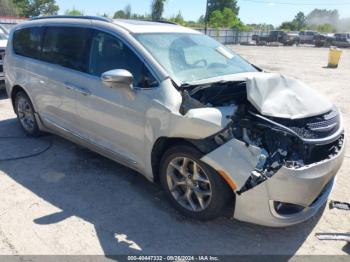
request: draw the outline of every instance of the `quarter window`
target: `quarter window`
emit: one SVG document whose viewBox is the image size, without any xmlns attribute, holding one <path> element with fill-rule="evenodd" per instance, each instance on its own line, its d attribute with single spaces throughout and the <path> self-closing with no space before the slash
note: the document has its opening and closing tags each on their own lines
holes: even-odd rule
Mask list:
<svg viewBox="0 0 350 262">
<path fill-rule="evenodd" d="M 36 58 L 37 59 L 40 57 L 41 47 L 42 28 L 38 27 L 33 27 L 31 28 L 26 28 L 18 30 L 14 33 L 13 41 L 13 45 L 14 51 L 16 54 L 32 58 Z"/>
<path fill-rule="evenodd" d="M 46 30 L 43 43 L 42 56 L 42 60 L 51 63 L 56 64 L 83 72 L 87 72 L 88 64 L 88 55 L 90 43 L 90 36 L 91 30 L 85 28 L 63 27 L 48 27 Z"/>
<path fill-rule="evenodd" d="M 153 87 L 157 85 L 156 81 L 140 59 L 136 56 L 132 50 L 121 41 L 115 37 L 106 33 L 98 31 L 95 31 L 94 35 L 92 39 L 89 66 L 88 70 L 90 74 L 100 77 L 104 72 L 115 69 L 124 69 L 129 71 L 134 77 L 134 86 L 139 87 Z"/>
</svg>

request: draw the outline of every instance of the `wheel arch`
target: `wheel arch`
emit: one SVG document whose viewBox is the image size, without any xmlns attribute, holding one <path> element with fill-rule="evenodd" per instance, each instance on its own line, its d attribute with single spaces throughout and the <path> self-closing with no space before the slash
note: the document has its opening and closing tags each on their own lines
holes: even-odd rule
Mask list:
<svg viewBox="0 0 350 262">
<path fill-rule="evenodd" d="M 195 148 L 201 152 L 201 150 L 192 143 L 191 143 L 189 139 L 183 138 L 159 137 L 156 141 L 153 146 L 151 153 L 151 163 L 154 180 L 154 182 L 158 183 L 159 181 L 159 171 L 161 158 L 168 149 L 176 145 L 184 145 L 191 146 Z"/>
<path fill-rule="evenodd" d="M 20 92 L 24 92 L 29 98 L 32 102 L 32 103 L 35 111 L 35 105 L 34 105 L 32 100 L 29 94 L 23 87 L 19 85 L 15 85 L 11 90 L 11 92 L 10 96 L 13 108 L 16 113 L 15 102 L 16 95 Z"/>
<path fill-rule="evenodd" d="M 209 153 L 206 148 L 204 144 L 197 140 L 182 138 L 161 137 L 156 140 L 156 141 L 153 146 L 151 153 L 151 163 L 153 175 L 153 181 L 157 183 L 159 182 L 159 173 L 160 163 L 161 159 L 166 151 L 170 148 L 174 146 L 185 145 L 190 146 L 194 148 L 200 152 L 203 156 Z M 232 187 L 226 178 L 219 172 L 218 171 L 219 176 L 224 180 L 228 187 L 232 188 Z"/>
<path fill-rule="evenodd" d="M 203 152 L 203 148 L 200 143 L 196 143 L 199 141 L 183 138 L 160 137 L 156 141 L 152 149 L 151 158 L 151 162 L 153 174 L 153 181 L 158 184 L 160 184 L 160 162 L 163 156 L 167 150 L 175 146 L 189 146 L 199 151 L 203 156 L 209 152 Z M 234 191 L 226 179 L 222 175 L 221 173 L 216 170 L 219 178 L 222 180 L 227 190 L 228 196 L 226 206 L 223 211 L 223 215 L 227 217 L 233 217 L 234 212 L 235 208 L 235 201 L 236 197 Z"/>
</svg>

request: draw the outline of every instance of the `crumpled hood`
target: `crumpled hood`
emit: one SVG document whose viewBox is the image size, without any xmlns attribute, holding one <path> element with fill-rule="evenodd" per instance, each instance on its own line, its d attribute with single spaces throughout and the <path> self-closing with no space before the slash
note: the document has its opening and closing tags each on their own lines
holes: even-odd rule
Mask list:
<svg viewBox="0 0 350 262">
<path fill-rule="evenodd" d="M 305 84 L 298 80 L 274 73 L 262 73 L 247 78 L 247 97 L 250 102 L 262 115 L 274 117 L 293 119 L 297 119 L 310 117 L 323 114 L 330 111 L 333 106 L 327 99 Z"/>
</svg>

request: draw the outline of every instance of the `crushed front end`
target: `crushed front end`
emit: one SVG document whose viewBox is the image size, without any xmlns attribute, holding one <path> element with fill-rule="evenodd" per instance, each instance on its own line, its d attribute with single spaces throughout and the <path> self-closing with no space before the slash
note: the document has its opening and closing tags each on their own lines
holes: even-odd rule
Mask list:
<svg viewBox="0 0 350 262">
<path fill-rule="evenodd" d="M 326 201 L 333 188 L 335 176 L 341 166 L 345 152 L 345 139 L 341 115 L 337 108 L 333 107 L 322 113 L 302 118 L 284 118 L 263 114 L 249 100 L 245 81 L 227 83 L 217 83 L 219 94 L 209 96 L 211 88 L 196 87 L 189 98 L 184 99 L 184 110 L 194 105 L 197 109 L 201 105 L 223 106 L 234 105 L 234 111 L 232 115 L 225 117 L 230 118 L 229 124 L 220 132 L 202 140 L 192 142 L 205 153 L 202 161 L 208 164 L 231 180 L 236 196 L 234 217 L 239 220 L 276 227 L 293 225 L 304 221 L 315 215 Z M 298 106 L 305 109 L 307 105 L 302 105 L 298 98 Z M 290 103 L 289 108 L 295 109 Z M 264 107 L 267 111 L 271 109 Z"/>
<path fill-rule="evenodd" d="M 341 166 L 345 152 L 345 141 L 340 114 L 334 109 L 330 112 L 323 115 L 301 120 L 288 121 L 288 123 L 274 119 L 267 118 L 252 112 L 247 112 L 243 118 L 236 116 L 232 123 L 225 132 L 230 142 L 243 143 L 246 150 L 253 151 L 249 148 L 254 148 L 257 153 L 249 155 L 251 166 L 245 167 L 245 171 L 251 168 L 251 172 L 245 183 L 237 185 L 235 212 L 234 217 L 240 220 L 271 226 L 286 226 L 302 222 L 313 216 L 326 201 L 333 187 L 335 176 Z M 236 174 L 243 161 L 238 158 L 231 159 L 230 168 L 223 168 L 228 165 L 222 161 L 224 154 L 228 154 L 228 150 L 223 147 L 219 147 L 204 157 L 204 161 L 221 170 L 230 174 L 233 181 L 237 180 Z M 242 156 L 243 147 L 241 151 L 235 153 Z M 211 156 L 218 160 L 215 164 Z M 221 139 L 225 136 L 218 134 Z"/>
</svg>

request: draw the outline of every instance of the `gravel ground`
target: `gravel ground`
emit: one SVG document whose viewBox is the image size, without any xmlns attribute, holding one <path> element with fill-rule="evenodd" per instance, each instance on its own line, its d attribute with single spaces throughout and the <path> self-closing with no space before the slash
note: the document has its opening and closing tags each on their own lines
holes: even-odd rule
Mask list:
<svg viewBox="0 0 350 262">
<path fill-rule="evenodd" d="M 329 242 L 316 240 L 314 234 L 318 232 L 350 232 L 350 211 L 331 210 L 327 207 L 314 218 L 302 224 L 287 228 L 273 229 L 240 222 L 223 217 L 211 222 L 203 223 L 185 219 L 169 205 L 159 187 L 146 181 L 142 176 L 122 166 L 56 136 L 49 136 L 39 140 L 31 139 L 0 139 L 0 158 L 40 151 L 51 145 L 49 150 L 37 157 L 9 162 L 0 162 L 0 254 L 61 254 L 203 254 L 281 254 L 291 256 L 295 254 L 350 254 L 350 247 L 343 242 L 333 241 Z M 344 113 L 346 127 L 350 132 L 350 50 L 345 51 L 339 69 L 335 70 L 323 68 L 327 63 L 328 50 L 304 47 L 256 47 L 234 46 L 233 49 L 257 65 L 267 70 L 282 72 L 301 79 L 329 97 Z M 23 136 L 9 102 L 3 93 L 0 97 L 0 136 Z M 346 158 L 339 174 L 336 187 L 331 199 L 350 202 L 349 177 L 350 159 Z M 350 157 L 349 143 L 347 153 Z"/>
</svg>

